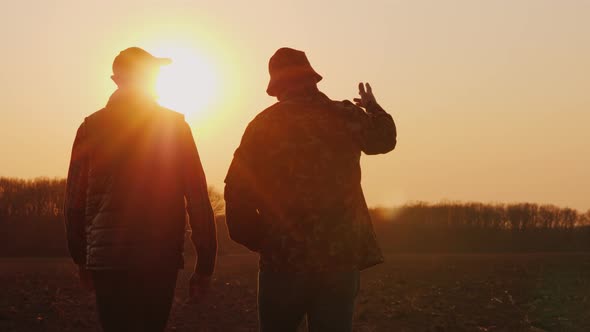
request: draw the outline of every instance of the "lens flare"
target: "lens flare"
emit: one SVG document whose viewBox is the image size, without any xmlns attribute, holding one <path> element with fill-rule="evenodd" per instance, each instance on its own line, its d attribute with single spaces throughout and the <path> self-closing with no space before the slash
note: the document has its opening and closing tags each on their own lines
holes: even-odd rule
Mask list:
<svg viewBox="0 0 590 332">
<path fill-rule="evenodd" d="M 216 69 L 213 62 L 195 48 L 190 46 L 169 46 L 157 48 L 152 52 L 156 55 L 171 58 L 173 62 L 170 65 L 162 67 L 156 88 L 160 104 L 191 117 L 201 117 L 206 115 L 209 105 L 214 101 L 217 96 L 219 82 Z"/>
</svg>

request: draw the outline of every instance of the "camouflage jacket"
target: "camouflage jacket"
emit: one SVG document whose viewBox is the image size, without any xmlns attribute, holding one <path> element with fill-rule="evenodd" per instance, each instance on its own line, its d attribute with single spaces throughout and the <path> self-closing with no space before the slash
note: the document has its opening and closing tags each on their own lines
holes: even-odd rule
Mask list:
<svg viewBox="0 0 590 332">
<path fill-rule="evenodd" d="M 365 111 L 348 101 L 333 101 L 318 91 L 283 100 L 263 111 L 248 125 L 227 174 L 225 191 L 227 223 L 232 239 L 261 254 L 261 270 L 284 271 L 315 271 L 360 270 L 383 262 L 383 257 L 377 242 L 361 186 L 360 152 L 368 154 L 387 153 L 395 148 L 397 132 L 393 118 L 375 103 Z"/>
</svg>

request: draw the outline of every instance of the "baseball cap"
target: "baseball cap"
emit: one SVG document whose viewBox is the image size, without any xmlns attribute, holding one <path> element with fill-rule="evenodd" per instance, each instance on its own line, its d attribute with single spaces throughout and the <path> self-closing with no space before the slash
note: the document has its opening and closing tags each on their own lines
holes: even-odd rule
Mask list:
<svg viewBox="0 0 590 332">
<path fill-rule="evenodd" d="M 130 47 L 120 52 L 115 58 L 113 62 L 112 68 L 114 76 L 125 76 L 148 73 L 161 67 L 172 63 L 172 60 L 168 58 L 162 58 L 156 57 L 143 49 L 138 47 Z"/>
</svg>

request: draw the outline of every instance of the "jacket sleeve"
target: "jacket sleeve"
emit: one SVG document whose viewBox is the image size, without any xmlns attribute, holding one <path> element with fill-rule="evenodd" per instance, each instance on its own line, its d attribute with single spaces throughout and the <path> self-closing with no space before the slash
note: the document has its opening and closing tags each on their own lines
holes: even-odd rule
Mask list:
<svg viewBox="0 0 590 332">
<path fill-rule="evenodd" d="M 86 195 L 88 180 L 88 159 L 87 142 L 84 123 L 78 129 L 73 145 L 66 186 L 66 193 L 64 203 L 64 212 L 67 243 L 70 254 L 76 264 L 81 265 L 86 265 L 86 227 L 85 223 Z"/>
<path fill-rule="evenodd" d="M 397 131 L 395 123 L 391 115 L 386 112 L 382 107 L 375 103 L 368 106 L 366 111 L 358 107 L 357 106 L 361 124 L 360 141 L 362 151 L 368 155 L 381 154 L 389 152 L 395 148 L 397 141 Z"/>
<path fill-rule="evenodd" d="M 198 260 L 194 271 L 202 275 L 212 275 L 214 270 L 217 252 L 217 237 L 214 213 L 209 199 L 206 179 L 195 142 L 188 124 L 184 122 L 182 130 L 183 150 L 183 169 L 184 189 L 191 230 L 191 238 L 197 252 Z"/>
<path fill-rule="evenodd" d="M 224 197 L 226 205 L 226 221 L 231 239 L 253 251 L 260 251 L 264 237 L 265 230 L 261 222 L 258 210 L 260 204 L 259 193 L 259 182 L 256 174 L 257 168 L 257 155 L 256 148 L 258 145 L 256 134 L 252 124 L 250 124 L 243 135 L 241 143 L 236 151 L 225 180 L 225 184 Z"/>
</svg>

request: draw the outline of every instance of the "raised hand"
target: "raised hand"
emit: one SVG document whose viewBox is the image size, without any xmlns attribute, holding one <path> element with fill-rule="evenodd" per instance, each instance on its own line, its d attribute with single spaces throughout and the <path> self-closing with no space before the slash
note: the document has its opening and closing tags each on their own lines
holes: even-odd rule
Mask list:
<svg viewBox="0 0 590 332">
<path fill-rule="evenodd" d="M 369 83 L 367 83 L 363 84 L 363 82 L 359 83 L 359 92 L 360 98 L 355 98 L 353 99 L 356 105 L 360 107 L 366 108 L 372 106 L 377 105 L 377 102 L 375 96 L 373 95 L 372 88 Z"/>
</svg>

